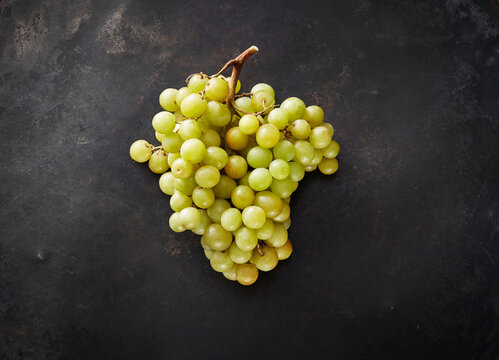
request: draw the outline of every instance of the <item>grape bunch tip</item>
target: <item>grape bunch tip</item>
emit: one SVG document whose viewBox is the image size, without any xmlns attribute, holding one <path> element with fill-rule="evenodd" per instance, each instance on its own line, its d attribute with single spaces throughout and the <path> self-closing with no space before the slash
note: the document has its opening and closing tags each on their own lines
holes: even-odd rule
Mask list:
<svg viewBox="0 0 499 360">
<path fill-rule="evenodd" d="M 290 197 L 306 173 L 318 168 L 321 173 L 328 175 L 335 173 L 338 167 L 339 144 L 333 139 L 334 129 L 330 123 L 324 122 L 324 111 L 317 105 L 306 106 L 300 98 L 290 96 L 277 107 L 274 89 L 266 83 L 255 84 L 249 93 L 238 94 L 241 86 L 239 76 L 243 63 L 259 49 L 254 45 L 235 58 L 227 62 L 217 74 L 210 76 L 200 72 L 190 75 L 186 81 L 186 86 L 179 89 L 168 88 L 159 95 L 159 102 L 163 110 L 153 116 L 152 123 L 156 138 L 162 145 L 154 146 L 145 140 L 137 140 L 130 146 L 130 157 L 138 163 L 148 162 L 149 170 L 160 175 L 159 186 L 162 192 L 170 196 L 170 207 L 174 211 L 169 220 L 169 226 L 175 233 L 190 230 L 201 237 L 201 244 L 212 268 L 226 277 L 243 285 L 252 285 L 257 279 L 260 271 L 269 271 L 275 268 L 280 260 L 286 260 L 294 250 L 287 234 L 290 226 Z M 229 78 L 221 74 L 232 65 L 232 73 Z"/>
</svg>

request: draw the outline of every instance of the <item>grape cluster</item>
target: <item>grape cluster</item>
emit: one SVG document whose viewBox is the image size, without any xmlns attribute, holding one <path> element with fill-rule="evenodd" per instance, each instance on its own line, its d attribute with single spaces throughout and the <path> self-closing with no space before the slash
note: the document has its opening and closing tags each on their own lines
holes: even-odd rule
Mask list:
<svg viewBox="0 0 499 360">
<path fill-rule="evenodd" d="M 251 285 L 257 280 L 259 271 L 271 271 L 281 260 L 288 259 L 293 249 L 287 231 L 290 226 L 290 197 L 305 174 L 318 168 L 324 175 L 337 172 L 339 145 L 332 139 L 334 127 L 325 122 L 323 110 L 315 105 L 306 107 L 303 101 L 295 97 L 286 98 L 277 108 L 273 88 L 267 84 L 261 83 L 254 86 L 249 94 L 233 97 L 240 89 L 240 80 L 231 94 L 232 79 L 218 75 L 210 76 L 200 73 L 189 76 L 187 86 L 179 89 L 168 88 L 161 93 L 158 101 L 164 110 L 153 116 L 152 123 L 156 137 L 162 144 L 155 147 L 144 140 L 137 140 L 130 147 L 130 157 L 137 162 L 147 162 L 151 171 L 160 175 L 159 186 L 166 195 L 171 195 L 170 206 L 174 212 L 169 219 L 170 228 L 176 232 L 189 230 L 201 236 L 201 244 L 212 268 L 229 279 L 244 285 Z"/>
</svg>

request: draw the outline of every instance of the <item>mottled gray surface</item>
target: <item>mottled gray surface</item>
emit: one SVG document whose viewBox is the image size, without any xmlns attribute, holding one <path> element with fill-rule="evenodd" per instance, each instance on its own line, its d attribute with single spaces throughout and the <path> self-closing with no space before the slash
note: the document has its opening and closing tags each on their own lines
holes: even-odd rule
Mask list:
<svg viewBox="0 0 499 360">
<path fill-rule="evenodd" d="M 368 0 L 307 2 L 265 1 L 228 2 L 0 0 L 0 156 L 2 165 L 0 195 L 0 359 L 244 359 L 497 359 L 499 355 L 499 287 L 498 283 L 499 227 L 499 103 L 498 4 L 494 1 L 380 1 Z M 322 106 L 342 148 L 339 173 L 334 176 L 308 175 L 293 199 L 290 235 L 296 248 L 293 256 L 250 288 L 239 287 L 211 270 L 201 250 L 198 237 L 188 233 L 174 234 L 168 229 L 169 203 L 157 186 L 157 176 L 128 158 L 128 145 L 137 138 L 155 139 L 149 121 L 159 109 L 157 98 L 164 87 L 179 87 L 191 72 L 213 73 L 229 58 L 254 43 L 262 50 L 242 69 L 243 90 L 262 80 L 273 85 L 280 100 L 293 95 Z"/>
</svg>

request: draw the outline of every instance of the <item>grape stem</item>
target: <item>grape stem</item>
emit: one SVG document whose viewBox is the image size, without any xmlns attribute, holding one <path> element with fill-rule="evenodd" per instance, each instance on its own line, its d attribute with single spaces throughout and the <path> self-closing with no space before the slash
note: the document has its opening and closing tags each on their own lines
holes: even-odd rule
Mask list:
<svg viewBox="0 0 499 360">
<path fill-rule="evenodd" d="M 257 245 L 257 250 L 260 256 L 264 256 L 264 254 L 261 248 L 261 246 L 259 242 Z"/>
</svg>

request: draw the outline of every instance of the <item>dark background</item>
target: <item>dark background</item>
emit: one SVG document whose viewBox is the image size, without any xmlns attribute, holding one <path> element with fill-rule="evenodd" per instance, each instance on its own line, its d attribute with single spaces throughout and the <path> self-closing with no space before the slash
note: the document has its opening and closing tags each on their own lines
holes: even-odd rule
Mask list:
<svg viewBox="0 0 499 360">
<path fill-rule="evenodd" d="M 0 0 L 0 155 L 1 159 L 0 278 L 0 359 L 499 359 L 499 160 L 499 65 L 498 38 L 499 5 L 493 1 L 396 1 L 354 0 L 313 2 L 297 1 L 81 1 L 47 0 Z M 262 50 L 245 65 L 241 78 L 244 91 L 259 81 L 273 85 L 279 102 L 291 95 L 322 106 L 341 146 L 340 169 L 334 177 L 309 173 L 293 197 L 290 235 L 295 248 L 293 256 L 248 288 L 228 281 L 210 269 L 195 234 L 173 234 L 168 225 L 169 199 L 157 188 L 158 177 L 128 157 L 129 144 L 139 138 L 154 140 L 150 119 L 159 110 L 158 95 L 166 87 L 181 87 L 185 78 L 193 72 L 213 73 L 230 58 L 254 43 Z"/>
</svg>

